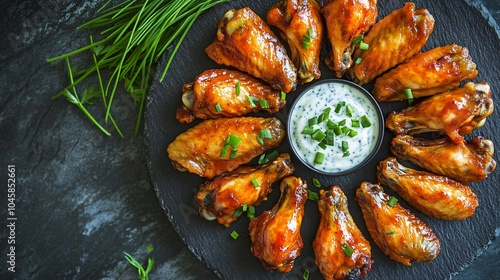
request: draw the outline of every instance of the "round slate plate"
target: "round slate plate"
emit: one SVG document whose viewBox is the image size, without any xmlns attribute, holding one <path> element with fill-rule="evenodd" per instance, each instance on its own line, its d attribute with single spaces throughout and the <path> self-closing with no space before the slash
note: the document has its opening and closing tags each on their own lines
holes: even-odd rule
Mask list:
<svg viewBox="0 0 500 280">
<path fill-rule="evenodd" d="M 227 9 L 248 6 L 265 19 L 265 12 L 277 1 L 233 1 L 218 6 L 201 16 L 189 33 L 176 56 L 164 83 L 154 82 L 148 97 L 145 120 L 146 143 L 148 147 L 149 168 L 153 184 L 160 202 L 166 214 L 182 238 L 195 255 L 219 276 L 226 279 L 301 279 L 304 269 L 310 269 L 312 279 L 322 279 L 315 263 L 311 244 L 318 226 L 318 214 L 316 202 L 308 201 L 301 230 L 304 243 L 302 254 L 297 258 L 293 271 L 287 274 L 267 272 L 259 261 L 251 254 L 247 228 L 249 219 L 242 217 L 228 228 L 200 218 L 193 198 L 202 179 L 195 175 L 176 171 L 172 166 L 167 156 L 166 147 L 176 136 L 194 125 L 181 125 L 175 119 L 175 109 L 180 103 L 182 85 L 193 80 L 202 70 L 225 67 L 216 64 L 205 55 L 204 48 L 212 42 L 215 35 L 217 23 Z M 365 168 L 353 174 L 339 177 L 328 177 L 311 171 L 301 164 L 299 160 L 292 156 L 297 168 L 295 174 L 310 182 L 313 177 L 318 178 L 324 186 L 336 183 L 342 187 L 349 201 L 349 208 L 358 226 L 372 244 L 372 256 L 375 262 L 366 279 L 420 279 L 425 275 L 425 279 L 443 279 L 460 270 L 472 261 L 477 252 L 493 238 L 495 230 L 500 224 L 499 209 L 500 203 L 498 190 L 500 171 L 496 171 L 481 183 L 474 183 L 470 186 L 478 196 L 480 203 L 474 216 L 464 221 L 445 221 L 426 216 L 411 209 L 434 229 L 441 241 L 441 254 L 431 263 L 416 263 L 410 268 L 388 259 L 373 242 L 367 231 L 358 205 L 354 200 L 354 192 L 363 180 L 375 182 L 376 165 L 389 155 L 389 144 L 393 134 L 387 131 L 380 153 Z M 500 88 L 498 74 L 500 70 L 500 41 L 497 33 L 480 11 L 463 1 L 449 1 L 421 0 L 415 2 L 417 8 L 426 7 L 435 18 L 435 29 L 424 49 L 455 43 L 469 48 L 471 56 L 478 66 L 479 74 L 474 81 L 486 81 L 491 85 L 494 99 Z M 484 127 L 473 133 L 500 143 L 497 128 L 500 124 L 497 110 L 487 121 Z M 379 19 L 404 5 L 404 0 L 379 0 Z M 298 86 L 297 91 L 288 95 L 286 107 L 276 115 L 286 124 L 289 107 L 304 86 Z M 256 209 L 258 214 L 274 205 L 279 197 L 279 191 L 276 187 L 267 200 Z M 403 102 L 380 104 L 385 115 L 392 110 L 399 110 L 407 105 Z M 286 138 L 277 151 L 292 153 Z M 334 77 L 333 73 L 323 66 L 322 79 Z M 229 235 L 235 229 L 241 237 L 234 241 Z M 159 66 L 160 71 L 167 61 L 163 59 Z M 154 81 L 159 80 L 159 72 Z M 387 187 L 386 192 L 393 194 Z M 313 192 L 315 187 L 309 184 Z"/>
</svg>

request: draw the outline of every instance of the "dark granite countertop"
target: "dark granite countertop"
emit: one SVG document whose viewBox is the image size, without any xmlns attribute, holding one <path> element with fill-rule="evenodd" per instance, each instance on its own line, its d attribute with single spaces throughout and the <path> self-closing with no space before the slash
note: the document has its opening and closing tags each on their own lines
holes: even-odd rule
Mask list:
<svg viewBox="0 0 500 280">
<path fill-rule="evenodd" d="M 104 136 L 86 119 L 78 109 L 62 99 L 51 101 L 50 97 L 67 84 L 64 63 L 46 63 L 46 59 L 88 44 L 87 30 L 76 30 L 78 25 L 93 17 L 104 0 L 47 1 L 21 0 L 0 2 L 0 32 L 2 40 L 0 56 L 0 160 L 1 164 L 0 217 L 2 225 L 0 232 L 0 279 L 137 279 L 137 274 L 124 259 L 123 252 L 128 252 L 142 262 L 152 255 L 156 263 L 150 279 L 216 279 L 215 275 L 189 251 L 171 225 L 158 202 L 147 170 L 145 146 L 142 134 L 134 135 L 135 118 L 138 108 L 128 96 L 121 95 L 117 99 L 115 116 L 125 134 L 125 138 Z M 500 242 L 497 237 L 486 249 L 477 251 L 479 256 L 467 267 L 452 279 L 500 279 Z M 10 165 L 15 165 L 15 218 L 14 239 L 8 219 L 7 183 Z M 500 2 L 496 0 L 471 1 L 486 8 L 496 21 L 500 23 Z M 8 241 L 15 239 L 15 273 L 7 271 L 9 258 Z M 151 244 L 155 249 L 148 254 L 146 248 Z"/>
</svg>

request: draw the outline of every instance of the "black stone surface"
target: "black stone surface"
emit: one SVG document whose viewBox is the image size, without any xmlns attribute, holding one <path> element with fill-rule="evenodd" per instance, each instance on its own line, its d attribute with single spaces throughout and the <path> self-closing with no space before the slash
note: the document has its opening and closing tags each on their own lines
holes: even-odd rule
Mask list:
<svg viewBox="0 0 500 280">
<path fill-rule="evenodd" d="M 70 106 L 63 98 L 51 102 L 50 98 L 68 83 L 64 63 L 46 63 L 46 59 L 87 44 L 89 32 L 75 28 L 94 16 L 96 11 L 105 1 L 101 0 L 87 1 L 21 1 L 0 1 L 0 34 L 2 39 L 0 57 L 0 161 L 1 174 L 0 201 L 0 279 L 137 279 L 137 274 L 128 264 L 122 255 L 125 250 L 142 262 L 152 255 L 156 263 L 150 279 L 216 279 L 215 274 L 208 269 L 188 250 L 167 219 L 157 199 L 148 174 L 143 134 L 133 135 L 137 107 L 126 94 L 117 94 L 115 116 L 125 134 L 124 140 L 116 136 L 106 137 L 93 126 L 75 106 Z M 466 268 L 452 279 L 498 279 L 500 274 L 500 258 L 498 238 L 484 250 L 478 250 L 478 257 Z M 15 165 L 16 192 L 15 211 L 15 274 L 8 271 L 10 232 L 7 208 L 8 165 Z M 476 4 L 500 23 L 500 2 L 493 0 L 471 1 Z M 85 63 L 89 58 L 83 57 L 81 61 L 75 60 L 74 64 Z M 148 254 L 145 248 L 151 244 L 155 249 Z M 91 108 L 98 114 L 99 108 Z"/>
</svg>

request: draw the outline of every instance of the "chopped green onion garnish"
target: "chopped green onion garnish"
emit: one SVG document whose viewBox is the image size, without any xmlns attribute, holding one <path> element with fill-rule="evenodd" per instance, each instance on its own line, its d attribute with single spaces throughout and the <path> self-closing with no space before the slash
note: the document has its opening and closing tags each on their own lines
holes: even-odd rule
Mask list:
<svg viewBox="0 0 500 280">
<path fill-rule="evenodd" d="M 307 191 L 308 195 L 308 199 L 314 201 L 318 201 L 319 199 L 319 194 L 315 192 L 313 192 L 308 189 Z"/>
<path fill-rule="evenodd" d="M 338 126 L 333 129 L 335 134 L 336 135 L 338 136 L 342 134 L 342 127 L 340 126 Z"/>
<path fill-rule="evenodd" d="M 326 144 L 331 146 L 335 145 L 334 144 L 335 133 L 333 129 L 328 129 L 326 132 Z"/>
<path fill-rule="evenodd" d="M 281 100 L 286 100 L 286 98 L 287 94 L 283 91 L 281 91 Z"/>
<path fill-rule="evenodd" d="M 306 268 L 303 273 L 303 280 L 308 280 L 309 278 L 310 273 L 309 269 Z"/>
<path fill-rule="evenodd" d="M 359 120 L 355 119 L 351 119 L 351 126 L 355 128 L 359 128 L 360 127 L 360 123 Z"/>
<path fill-rule="evenodd" d="M 363 115 L 360 119 L 361 126 L 364 128 L 372 126 L 371 125 L 371 123 L 369 119 L 366 115 Z"/>
<path fill-rule="evenodd" d="M 345 102 L 343 101 L 339 102 L 336 106 L 335 111 L 335 113 L 339 113 L 343 106 L 345 106 Z"/>
<path fill-rule="evenodd" d="M 229 141 L 227 142 L 230 146 L 234 148 L 238 146 L 240 143 L 242 139 L 239 137 L 233 134 L 230 134 L 229 139 Z"/>
<path fill-rule="evenodd" d="M 342 119 L 344 120 L 340 121 L 338 125 L 341 126 L 345 126 L 347 122 L 346 119 Z"/>
<path fill-rule="evenodd" d="M 232 147 L 234 148 L 232 149 L 229 157 L 230 159 L 234 159 L 237 158 L 237 152 L 238 152 L 237 148 Z"/>
<path fill-rule="evenodd" d="M 318 117 L 317 116 L 310 118 L 308 121 L 308 125 L 311 126 L 318 124 Z"/>
<path fill-rule="evenodd" d="M 254 98 L 248 95 L 246 95 L 246 97 L 251 107 L 256 107 L 255 103 L 254 102 Z"/>
<path fill-rule="evenodd" d="M 269 129 L 262 129 L 261 128 L 260 133 L 261 138 L 266 139 L 272 139 L 272 137 L 271 133 Z"/>
<path fill-rule="evenodd" d="M 243 212 L 244 210 L 244 212 L 247 211 L 248 207 L 247 204 L 243 204 L 241 208 Z"/>
<path fill-rule="evenodd" d="M 216 112 L 220 113 L 222 110 L 222 108 L 220 104 L 218 102 L 216 105 L 215 103 L 215 108 Z"/>
<path fill-rule="evenodd" d="M 264 145 L 264 141 L 263 140 L 260 136 L 256 136 L 256 138 L 259 144 L 262 146 Z"/>
<path fill-rule="evenodd" d="M 339 124 L 329 119 L 327 122 L 327 127 L 330 129 L 332 129 L 339 126 Z"/>
<path fill-rule="evenodd" d="M 323 142 L 325 141 L 321 142 L 317 145 L 324 150 L 328 147 L 327 146 L 325 142 Z"/>
<path fill-rule="evenodd" d="M 238 208 L 240 209 L 237 209 L 233 215 L 235 217 L 240 217 L 241 215 L 244 211 L 242 208 Z"/>
<path fill-rule="evenodd" d="M 354 129 L 350 129 L 349 134 L 348 132 L 348 136 L 352 138 L 353 137 L 357 136 L 358 134 Z"/>
<path fill-rule="evenodd" d="M 302 45 L 304 48 L 304 49 L 308 50 L 309 46 L 310 46 L 311 40 L 314 35 L 312 28 L 309 28 L 308 30 L 308 34 L 305 34 L 303 37 Z"/>
<path fill-rule="evenodd" d="M 362 59 L 363 58 L 359 57 L 355 60 L 355 64 L 360 64 L 362 60 Z"/>
<path fill-rule="evenodd" d="M 251 219 L 255 218 L 255 207 L 251 206 L 248 206 L 247 212 L 247 216 L 250 220 Z"/>
<path fill-rule="evenodd" d="M 342 249 L 345 255 L 350 258 L 350 256 L 351 258 L 354 251 L 353 248 L 351 248 L 348 244 L 344 243 L 341 246 Z"/>
<path fill-rule="evenodd" d="M 341 144 L 342 151 L 344 152 L 348 151 L 349 147 L 349 145 L 347 141 L 342 141 Z"/>
<path fill-rule="evenodd" d="M 236 92 L 236 96 L 240 96 L 241 89 L 240 86 L 241 88 L 240 83 L 240 81 L 237 81 L 235 87 Z"/>
<path fill-rule="evenodd" d="M 239 236 L 239 235 L 234 229 L 230 234 L 230 235 L 235 241 Z"/>
<path fill-rule="evenodd" d="M 259 103 L 261 107 L 261 108 L 265 109 L 269 108 L 269 104 L 267 100 L 263 99 L 261 99 L 260 98 Z"/>
<path fill-rule="evenodd" d="M 326 136 L 325 132 L 324 134 L 320 129 L 318 129 L 314 131 L 311 136 L 312 138 L 319 142 L 323 141 L 323 140 Z"/>
<path fill-rule="evenodd" d="M 405 89 L 404 88 L 403 94 L 404 92 L 405 97 L 408 101 L 408 105 L 411 105 L 413 103 L 414 99 L 412 92 L 413 91 L 409 88 Z"/>
<path fill-rule="evenodd" d="M 312 182 L 315 187 L 320 188 L 321 188 L 321 184 L 319 180 L 316 178 L 312 178 Z"/>
<path fill-rule="evenodd" d="M 394 207 L 398 201 L 398 199 L 396 197 L 392 196 L 391 196 L 388 202 L 388 204 L 390 207 Z"/>
<path fill-rule="evenodd" d="M 318 164 L 322 164 L 324 160 L 325 156 L 324 153 L 318 152 L 317 152 L 314 159 L 314 163 Z"/>
<path fill-rule="evenodd" d="M 349 133 L 351 129 L 348 127 L 344 126 L 343 128 L 342 126 L 342 132 L 343 134 L 348 135 L 348 133 Z"/>
<path fill-rule="evenodd" d="M 364 50 L 368 50 L 369 48 L 369 44 L 366 43 L 362 41 L 359 43 L 359 49 Z"/>
<path fill-rule="evenodd" d="M 301 133 L 301 134 L 310 135 L 314 132 L 314 128 L 311 126 L 306 126 Z"/>
<path fill-rule="evenodd" d="M 395 234 L 395 231 L 390 231 L 385 233 L 387 234 L 385 235 L 391 235 Z"/>
<path fill-rule="evenodd" d="M 353 39 L 351 44 L 353 45 L 357 45 L 363 40 L 364 36 L 363 35 L 359 35 L 357 36 Z"/>
<path fill-rule="evenodd" d="M 260 187 L 260 184 L 256 178 L 253 178 L 251 181 L 254 187 L 256 188 Z"/>
<path fill-rule="evenodd" d="M 227 142 L 223 147 L 220 153 L 220 157 L 224 157 L 226 156 L 230 146 Z"/>
<path fill-rule="evenodd" d="M 258 161 L 258 164 L 265 164 L 274 160 L 279 156 L 279 152 L 276 150 L 275 150 L 266 156 L 265 154 L 261 155 Z"/>
<path fill-rule="evenodd" d="M 348 104 L 346 107 L 346 112 L 347 116 L 352 117 L 354 114 L 354 109 L 351 104 Z"/>
</svg>

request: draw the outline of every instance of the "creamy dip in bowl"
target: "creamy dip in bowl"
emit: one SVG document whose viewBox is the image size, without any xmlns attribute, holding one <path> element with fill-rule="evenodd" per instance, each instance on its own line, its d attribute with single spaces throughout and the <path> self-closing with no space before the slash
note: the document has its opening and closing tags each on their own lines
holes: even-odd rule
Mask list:
<svg viewBox="0 0 500 280">
<path fill-rule="evenodd" d="M 320 173 L 330 175 L 342 175 L 356 171 L 370 161 L 377 153 L 382 143 L 384 131 L 384 119 L 379 105 L 370 93 L 360 86 L 350 81 L 338 79 L 326 79 L 318 82 L 306 88 L 296 99 L 292 105 L 288 119 L 288 136 L 292 149 L 298 158 L 309 168 Z"/>
</svg>

